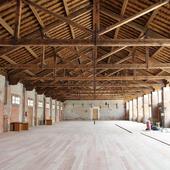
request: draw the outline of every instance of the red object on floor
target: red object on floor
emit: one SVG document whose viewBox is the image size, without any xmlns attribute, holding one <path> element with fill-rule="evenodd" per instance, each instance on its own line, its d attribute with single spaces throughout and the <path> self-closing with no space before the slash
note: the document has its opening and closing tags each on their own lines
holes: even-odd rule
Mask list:
<svg viewBox="0 0 170 170">
<path fill-rule="evenodd" d="M 151 130 L 151 122 L 148 120 L 146 123 L 147 128 L 145 129 L 150 130 Z"/>
</svg>

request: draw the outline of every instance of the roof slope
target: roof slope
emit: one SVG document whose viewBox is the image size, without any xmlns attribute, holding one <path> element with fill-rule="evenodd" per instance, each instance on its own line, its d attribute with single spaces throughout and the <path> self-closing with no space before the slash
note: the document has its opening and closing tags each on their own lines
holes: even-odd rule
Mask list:
<svg viewBox="0 0 170 170">
<path fill-rule="evenodd" d="M 19 81 L 23 83 L 28 90 L 36 88 L 37 92 L 62 100 L 69 99 L 127 99 L 142 95 L 165 85 L 170 78 L 170 7 L 169 0 L 160 1 L 158 0 L 106 0 L 27 0 L 2 0 L 0 3 L 0 60 L 1 72 L 7 76 L 10 84 L 15 84 Z"/>
</svg>

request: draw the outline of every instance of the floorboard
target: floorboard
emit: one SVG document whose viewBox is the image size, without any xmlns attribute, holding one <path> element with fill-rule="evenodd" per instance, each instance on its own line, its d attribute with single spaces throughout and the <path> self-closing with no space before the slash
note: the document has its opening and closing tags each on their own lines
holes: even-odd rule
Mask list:
<svg viewBox="0 0 170 170">
<path fill-rule="evenodd" d="M 97 121 L 95 125 L 89 121 L 65 121 L 52 126 L 43 126 L 37 127 L 25 132 L 12 132 L 0 135 L 0 170 L 147 170 L 169 170 L 170 168 L 170 146 L 169 146 L 147 137 L 139 133 L 131 133 L 115 125 L 117 124 L 133 132 L 137 132 L 136 128 L 133 131 L 133 122 L 107 121 Z M 136 123 L 134 127 L 138 126 Z"/>
</svg>

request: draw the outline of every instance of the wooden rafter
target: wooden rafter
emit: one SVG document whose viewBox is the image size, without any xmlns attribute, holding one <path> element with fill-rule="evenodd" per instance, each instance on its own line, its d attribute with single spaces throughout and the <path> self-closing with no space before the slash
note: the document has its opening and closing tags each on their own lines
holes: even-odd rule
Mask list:
<svg viewBox="0 0 170 170">
<path fill-rule="evenodd" d="M 111 70 L 118 69 L 127 69 L 131 70 L 136 69 L 141 70 L 148 69 L 148 65 L 145 63 L 136 63 L 128 64 L 130 63 L 121 64 L 121 62 L 119 61 L 114 64 L 96 64 L 95 68 L 98 69 L 113 69 Z M 92 69 L 95 67 L 91 64 L 87 65 L 88 64 L 58 64 L 44 65 L 44 58 L 41 64 L 43 63 L 43 69 L 49 70 L 58 69 L 80 69 L 87 70 Z M 22 69 L 37 70 L 41 69 L 40 65 L 34 64 L 12 64 L 14 63 L 1 67 L 3 69 Z M 150 63 L 149 68 L 150 69 L 170 69 L 170 63 L 161 63 L 153 62 L 155 63 Z M 120 60 L 122 61 L 126 60 L 124 59 Z M 43 49 L 43 53 L 44 55 L 44 51 Z"/>
<path fill-rule="evenodd" d="M 167 54 L 170 45 L 169 36 L 165 34 L 167 26 L 166 21 L 167 14 L 161 12 L 167 10 L 167 7 L 159 8 L 152 10 L 152 14 L 144 17 L 140 24 L 130 17 L 125 19 L 124 14 L 126 9 L 129 14 L 135 4 L 130 1 L 123 0 L 122 7 L 120 14 L 115 14 L 115 6 L 111 11 L 108 5 L 122 4 L 119 2 L 108 2 L 96 0 L 87 2 L 75 1 L 75 5 L 80 5 L 78 9 L 70 7 L 71 1 L 63 0 L 63 4 L 60 2 L 53 2 L 26 0 L 21 1 L 29 5 L 23 5 L 22 22 L 22 34 L 13 40 L 15 30 L 14 25 L 8 18 L 12 18 L 12 14 L 5 14 L 8 10 L 16 4 L 16 0 L 11 0 L 12 4 L 7 2 L 6 7 L 4 2 L 0 9 L 2 9 L 2 15 L 0 19 L 1 29 L 5 34 L 1 34 L 0 45 L 0 56 L 2 63 L 0 67 L 3 73 L 7 74 L 8 78 L 10 84 L 23 83 L 27 89 L 36 89 L 38 93 L 43 93 L 47 96 L 63 100 L 68 99 L 124 99 L 136 97 L 150 92 L 154 89 L 159 89 L 165 85 L 165 82 L 169 82 L 170 74 L 170 65 Z M 104 36 L 98 37 L 99 27 L 95 26 L 100 23 L 99 16 L 99 5 L 100 3 L 101 27 L 104 31 L 112 21 L 122 24 L 115 28 L 113 40 L 111 34 L 101 34 Z M 135 2 L 136 6 L 135 11 L 140 11 L 141 6 L 145 7 L 153 2 L 141 2 Z M 162 23 L 158 20 L 159 13 L 165 16 L 160 19 Z M 41 51 L 42 48 L 46 49 L 46 53 Z M 127 27 L 120 28 L 127 23 Z M 6 29 L 9 34 L 4 31 L 2 27 Z M 127 38 L 132 36 L 136 38 L 132 39 Z M 154 27 L 155 23 L 160 23 L 160 24 Z M 30 22 L 31 18 L 37 19 Z M 25 12 L 27 8 L 29 15 Z M 25 61 L 20 60 L 21 56 Z M 134 75 L 132 70 L 136 70 Z M 160 4 L 166 2 L 163 0 Z M 153 5 L 146 9 L 147 11 Z M 27 27 L 28 24 L 32 30 Z M 48 16 L 51 19 L 47 20 Z M 71 38 L 68 34 L 71 33 Z M 61 36 L 62 38 L 55 39 Z"/>
<path fill-rule="evenodd" d="M 127 47 L 125 46 L 121 47 L 116 48 L 118 49 L 113 50 L 110 52 L 106 54 L 105 54 L 97 59 L 97 63 L 98 62 L 109 57 L 110 56 L 124 49 L 125 48 Z"/>
<path fill-rule="evenodd" d="M 145 89 L 147 85 L 147 89 L 149 87 L 155 86 L 153 87 L 159 87 L 162 85 L 160 84 L 154 84 L 152 83 L 148 84 L 150 83 L 146 84 L 148 83 L 143 83 L 139 85 L 140 84 L 133 84 L 127 83 L 129 84 L 116 84 L 110 85 L 106 84 L 105 87 L 106 88 L 119 88 L 121 87 L 128 88 L 132 87 L 130 88 L 135 88 L 135 87 L 139 89 L 142 87 L 145 87 Z M 36 84 L 33 86 L 40 87 L 51 87 L 64 88 L 68 88 L 73 87 L 78 88 L 82 88 L 82 85 L 66 85 L 54 84 L 50 85 L 49 83 L 38 83 L 40 84 Z M 84 86 L 83 84 L 83 87 L 93 87 L 93 85 L 89 84 L 88 86 L 87 82 Z M 96 87 L 101 87 L 104 85 L 96 84 Z M 30 84 L 29 86 L 31 86 Z"/>
<path fill-rule="evenodd" d="M 128 81 L 133 80 L 131 81 L 138 80 L 164 80 L 162 79 L 169 80 L 170 78 L 170 76 L 115 76 L 113 77 L 103 76 L 101 77 L 96 77 L 96 81 L 104 81 L 121 80 L 130 80 Z M 69 77 L 63 76 L 65 77 L 55 77 L 55 80 L 58 81 L 62 80 L 69 81 L 91 81 L 93 80 L 93 76 L 92 78 L 90 77 Z M 26 76 L 22 79 L 25 80 L 47 80 L 45 81 L 50 80 L 54 80 L 54 77 L 49 77 L 51 76 L 46 77 L 42 77 L 38 76 L 34 77 L 26 77 Z"/>
<path fill-rule="evenodd" d="M 109 17 L 115 20 L 120 21 L 122 19 L 121 16 L 113 12 L 112 13 L 108 10 L 107 9 L 103 10 L 101 8 L 101 13 L 107 16 L 108 17 Z M 140 32 L 143 33 L 145 32 L 145 26 L 143 26 L 133 21 L 130 22 L 126 24 L 130 27 L 131 27 Z M 148 37 L 157 38 L 166 38 L 160 34 L 156 32 L 152 29 L 150 28 L 147 32 Z"/>
<path fill-rule="evenodd" d="M 112 39 L 114 40 L 106 39 L 99 39 L 94 45 L 94 42 L 90 40 L 82 39 L 73 39 L 69 40 L 63 39 L 62 40 L 56 39 L 23 39 L 25 38 L 15 41 L 17 42 L 12 41 L 14 40 L 0 39 L 0 46 L 71 46 L 69 47 L 75 46 L 79 46 L 92 47 L 96 46 L 111 47 L 116 46 L 114 47 L 121 46 L 170 46 L 170 39 L 129 39 Z"/>
<path fill-rule="evenodd" d="M 1 16 L 0 19 L 0 24 L 12 35 L 14 35 L 14 32 L 10 25 L 3 19 L 2 18 Z"/>
<path fill-rule="evenodd" d="M 20 33 L 21 21 L 22 7 L 22 0 L 16 0 L 16 14 L 15 25 L 14 36 L 16 40 L 20 38 Z"/>
<path fill-rule="evenodd" d="M 122 19 L 125 12 L 128 2 L 128 0 L 124 0 L 123 3 L 120 16 L 121 16 Z M 114 39 L 116 39 L 118 35 L 120 28 L 119 26 L 118 28 L 116 28 L 114 36 Z M 113 49 L 112 47 L 111 50 L 110 55 L 108 52 L 109 55 L 107 55 L 107 58 L 109 56 L 108 61 L 108 64 L 110 62 Z M 126 47 L 121 47 L 119 51 L 118 52 L 127 47 L 125 46 Z M 113 54 L 115 54 L 114 52 Z"/>
<path fill-rule="evenodd" d="M 100 28 L 100 18 L 99 14 L 100 6 L 100 0 L 93 0 L 93 35 L 92 40 L 94 43 L 95 44 L 96 44 L 98 37 L 98 32 Z M 94 46 L 93 49 L 92 53 L 93 63 L 93 93 L 92 91 L 93 95 L 93 99 L 97 98 L 96 97 L 96 65 L 97 61 L 96 63 L 97 55 L 97 46 Z"/>
<path fill-rule="evenodd" d="M 39 24 L 41 28 L 44 28 L 44 24 L 42 20 L 37 11 L 33 6 L 29 5 L 29 6 L 33 13 Z"/>
<path fill-rule="evenodd" d="M 38 57 L 38 55 L 30 48 L 32 47 L 26 46 L 25 48 L 36 60 Z"/>
<path fill-rule="evenodd" d="M 92 34 L 92 31 L 80 25 L 75 22 L 74 22 L 67 17 L 65 17 L 56 13 L 53 12 L 37 4 L 30 0 L 24 0 L 24 2 L 30 5 L 35 7 L 36 8 L 41 10 L 59 19 L 60 20 L 61 20 L 73 26 L 86 32 Z"/>
<path fill-rule="evenodd" d="M 10 63 L 11 64 L 12 64 L 16 65 L 17 63 L 15 61 L 4 55 L 2 56 L 1 57 L 1 58 Z M 31 76 L 35 76 L 35 74 L 34 74 L 30 71 L 29 70 L 25 70 L 26 73 Z"/>
<path fill-rule="evenodd" d="M 67 18 L 70 14 L 66 0 L 63 0 L 63 2 L 65 10 L 67 16 Z M 72 38 L 75 39 L 76 37 L 74 32 L 74 28 L 70 25 L 69 26 Z M 78 57 L 78 62 L 80 65 L 81 61 L 80 62 L 81 55 L 80 57 L 79 53 L 80 55 L 78 47 L 75 47 L 75 50 Z M 82 71 L 82 70 L 81 69 L 81 71 Z"/>
<path fill-rule="evenodd" d="M 68 18 L 72 20 L 75 19 L 81 15 L 88 12 L 92 10 L 92 8 L 90 5 L 85 8 L 80 9 L 68 16 Z M 57 27 L 61 26 L 63 23 L 63 21 L 56 21 L 52 23 L 43 28 L 44 33 L 47 33 L 52 30 L 56 28 Z M 0 56 L 6 54 L 7 54 L 14 51 L 22 47 L 20 47 L 16 46 L 18 47 L 13 47 L 5 48 L 0 51 Z M 25 38 L 33 37 L 36 38 L 38 33 L 40 32 L 38 31 L 37 31 L 33 34 L 28 34 Z"/>
<path fill-rule="evenodd" d="M 108 27 L 105 29 L 99 32 L 99 35 L 107 34 L 106 33 L 111 31 L 119 27 L 132 21 L 152 11 L 159 8 L 164 5 L 168 4 L 169 2 L 169 0 L 165 0 L 161 2 L 159 2 L 151 6 L 144 10 L 143 10 L 140 12 L 128 18 L 124 19 L 117 23 Z"/>
<path fill-rule="evenodd" d="M 148 29 L 149 24 L 150 24 L 156 15 L 159 9 L 159 8 L 155 10 L 152 14 L 144 28 L 139 36 L 140 39 L 144 38 L 142 37 Z M 126 46 L 118 48 L 118 51 L 115 50 L 110 52 L 111 53 L 107 53 L 107 54 L 103 56 L 103 58 L 101 56 L 101 59 L 104 59 L 108 57 L 109 57 L 108 62 L 109 62 L 111 57 L 110 57 L 111 55 L 116 53 L 122 50 L 123 49 L 124 49 L 128 46 Z M 128 3 L 128 0 L 124 0 L 124 2 L 122 8 L 120 17 L 122 18 L 125 12 L 126 7 Z M 118 32 L 115 32 L 115 34 L 114 38 L 117 38 L 117 35 L 120 27 L 119 27 L 115 30 Z M 131 50 L 134 51 L 134 50 L 135 49 Z"/>
</svg>

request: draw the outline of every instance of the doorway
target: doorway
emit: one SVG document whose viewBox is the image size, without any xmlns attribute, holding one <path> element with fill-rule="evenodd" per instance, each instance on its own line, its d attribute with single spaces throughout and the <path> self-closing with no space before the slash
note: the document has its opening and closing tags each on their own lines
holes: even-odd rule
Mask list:
<svg viewBox="0 0 170 170">
<path fill-rule="evenodd" d="M 94 120 L 99 120 L 99 108 L 92 108 L 92 114 L 91 119 Z"/>
</svg>

